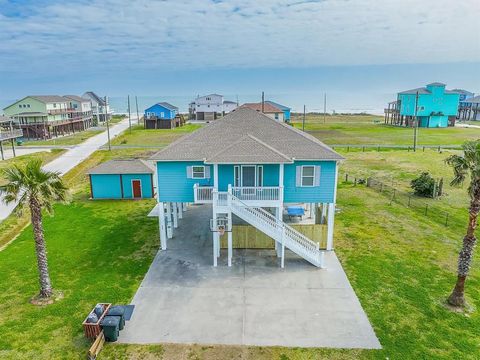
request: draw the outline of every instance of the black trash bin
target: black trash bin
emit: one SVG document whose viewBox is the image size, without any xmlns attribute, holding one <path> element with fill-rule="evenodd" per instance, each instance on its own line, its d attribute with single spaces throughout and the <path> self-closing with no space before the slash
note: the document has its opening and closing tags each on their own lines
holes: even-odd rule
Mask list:
<svg viewBox="0 0 480 360">
<path fill-rule="evenodd" d="M 116 316 L 120 318 L 119 326 L 119 330 L 123 330 L 123 329 L 125 325 L 125 308 L 122 306 L 113 306 L 111 307 L 110 307 L 106 315 L 107 316 Z"/>
<path fill-rule="evenodd" d="M 119 333 L 119 327 L 120 317 L 116 316 L 105 316 L 101 322 L 101 326 L 103 330 L 105 338 L 105 340 L 109 342 L 113 342 L 117 341 Z"/>
</svg>

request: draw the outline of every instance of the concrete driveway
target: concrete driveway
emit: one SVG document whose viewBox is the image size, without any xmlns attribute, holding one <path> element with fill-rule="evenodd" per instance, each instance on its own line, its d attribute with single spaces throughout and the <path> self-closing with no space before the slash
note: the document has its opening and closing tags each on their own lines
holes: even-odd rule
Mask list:
<svg viewBox="0 0 480 360">
<path fill-rule="evenodd" d="M 285 261 L 285 268 L 281 269 L 273 250 L 234 250 L 234 262 L 232 268 L 226 267 L 226 253 L 222 252 L 221 260 L 217 269 L 212 266 L 211 234 L 208 227 L 208 220 L 211 216 L 211 208 L 205 205 L 189 207 L 174 234 L 174 238 L 168 242 L 168 251 L 159 251 L 131 303 L 136 306 L 132 318 L 121 333 L 119 341 L 123 343 L 184 343 L 308 347 L 365 348 L 380 348 L 380 344 L 335 254 L 331 252 L 326 257 L 327 270 L 319 270 L 289 251 Z"/>
</svg>

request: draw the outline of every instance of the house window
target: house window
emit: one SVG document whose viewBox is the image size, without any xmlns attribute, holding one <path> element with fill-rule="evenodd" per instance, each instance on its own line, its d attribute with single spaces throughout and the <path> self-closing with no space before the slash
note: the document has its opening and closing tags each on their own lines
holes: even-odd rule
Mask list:
<svg viewBox="0 0 480 360">
<path fill-rule="evenodd" d="M 315 172 L 315 166 L 302 166 L 301 173 L 301 186 L 304 187 L 314 186 Z"/>
<path fill-rule="evenodd" d="M 192 169 L 192 178 L 197 179 L 204 179 L 205 177 L 205 167 L 203 166 L 193 166 Z"/>
<path fill-rule="evenodd" d="M 275 113 L 275 120 L 278 120 L 279 118 L 279 114 L 277 113 Z"/>
<path fill-rule="evenodd" d="M 235 166 L 234 169 L 234 187 L 239 187 L 240 185 L 240 166 Z"/>
<path fill-rule="evenodd" d="M 27 107 L 30 108 L 30 104 L 27 104 Z"/>
<path fill-rule="evenodd" d="M 164 118 L 164 112 L 161 112 L 160 115 L 161 118 Z"/>
<path fill-rule="evenodd" d="M 55 104 L 54 102 L 53 107 L 56 108 L 57 106 L 56 102 Z"/>
</svg>

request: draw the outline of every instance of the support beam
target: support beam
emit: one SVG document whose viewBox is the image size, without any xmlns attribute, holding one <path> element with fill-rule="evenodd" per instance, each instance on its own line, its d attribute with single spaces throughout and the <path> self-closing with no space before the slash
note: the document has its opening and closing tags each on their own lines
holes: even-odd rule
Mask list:
<svg viewBox="0 0 480 360">
<path fill-rule="evenodd" d="M 159 233 L 160 237 L 161 247 L 162 251 L 167 249 L 167 234 L 166 229 L 165 214 L 164 205 L 163 201 L 158 203 L 159 221 Z"/>
<path fill-rule="evenodd" d="M 285 247 L 283 243 L 282 242 L 281 249 L 281 268 L 284 268 L 285 256 Z"/>
<path fill-rule="evenodd" d="M 0 151 L 2 159 L 3 160 L 5 160 L 3 147 L 3 143 L 4 142 L 0 141 Z"/>
<path fill-rule="evenodd" d="M 181 219 L 183 219 L 183 203 L 177 203 L 178 214 L 178 218 Z"/>
<path fill-rule="evenodd" d="M 182 203 L 183 212 L 187 211 L 187 203 Z"/>
<path fill-rule="evenodd" d="M 228 219 L 228 223 L 227 230 L 230 230 L 227 232 L 228 240 L 228 265 L 229 267 L 232 266 L 233 248 L 233 243 L 232 224 L 232 213 L 230 212 L 229 211 L 227 215 Z"/>
<path fill-rule="evenodd" d="M 281 242 L 275 242 L 275 248 L 277 256 L 277 257 L 281 257 L 282 256 L 281 252 L 282 244 Z M 282 209 L 281 207 L 277 207 L 276 209 L 275 207 L 275 215 L 276 219 L 281 221 L 282 219 Z"/>
<path fill-rule="evenodd" d="M 174 202 L 172 204 L 173 225 L 173 226 L 175 229 L 178 228 L 178 211 L 177 204 L 178 203 Z"/>
<path fill-rule="evenodd" d="M 335 205 L 334 203 L 330 203 L 329 205 L 328 203 L 328 210 L 327 231 L 327 243 L 326 250 L 333 250 L 333 239 L 334 221 L 335 209 Z"/>
<path fill-rule="evenodd" d="M 171 203 L 169 202 L 166 203 L 167 215 L 167 236 L 170 240 L 173 236 L 173 229 L 172 218 L 171 207 Z"/>
<path fill-rule="evenodd" d="M 326 217 L 327 215 L 327 203 L 322 203 L 321 219 L 320 224 L 325 224 Z"/>
</svg>

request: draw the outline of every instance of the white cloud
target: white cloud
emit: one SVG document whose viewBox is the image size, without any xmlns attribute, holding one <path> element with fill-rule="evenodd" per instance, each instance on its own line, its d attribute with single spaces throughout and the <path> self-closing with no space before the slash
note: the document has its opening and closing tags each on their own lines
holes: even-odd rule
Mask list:
<svg viewBox="0 0 480 360">
<path fill-rule="evenodd" d="M 480 8 L 477 0 L 334 1 L 268 0 L 216 1 L 198 0 L 150 1 L 95 0 L 84 3 L 79 1 L 37 5 L 33 3 L 20 10 L 23 16 L 14 16 L 0 9 L 0 71 L 17 71 L 21 70 L 63 72 L 74 66 L 92 69 L 181 69 L 273 67 L 301 67 L 327 65 L 349 65 L 407 63 L 444 63 L 462 61 L 480 61 L 480 28 L 479 24 Z"/>
</svg>

